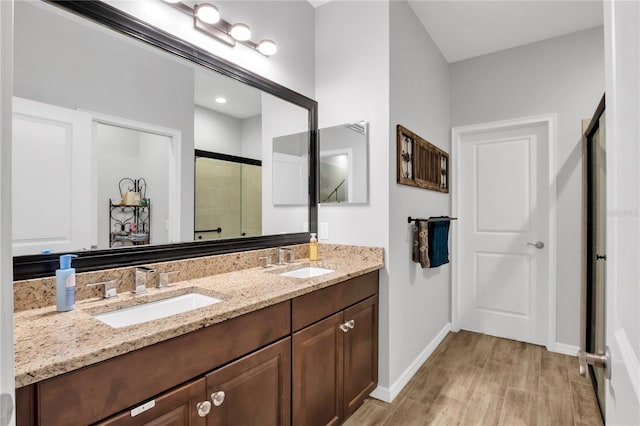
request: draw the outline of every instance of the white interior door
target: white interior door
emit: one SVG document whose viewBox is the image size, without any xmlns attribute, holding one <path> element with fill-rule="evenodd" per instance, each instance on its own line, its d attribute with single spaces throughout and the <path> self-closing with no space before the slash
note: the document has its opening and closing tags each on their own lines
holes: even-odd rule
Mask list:
<svg viewBox="0 0 640 426">
<path fill-rule="evenodd" d="M 546 344 L 547 314 L 547 286 L 549 273 L 548 150 L 548 122 L 541 122 L 523 125 L 490 125 L 482 129 L 461 134 L 459 141 L 458 203 L 460 264 L 458 279 L 458 323 L 460 328 L 502 337 L 539 344 Z"/>
<path fill-rule="evenodd" d="M 606 424 L 611 425 L 640 425 L 640 212 L 640 126 L 638 120 L 640 116 L 640 2 L 605 2 L 606 114 L 607 165 L 607 216 L 606 343 L 610 351 L 611 377 L 606 382 Z"/>
<path fill-rule="evenodd" d="M 14 98 L 13 105 L 12 170 L 12 231 L 13 255 L 37 254 L 42 250 L 49 249 L 55 252 L 89 250 L 91 243 L 91 190 L 92 186 L 91 171 L 91 116 L 86 113 L 20 98 Z"/>
</svg>

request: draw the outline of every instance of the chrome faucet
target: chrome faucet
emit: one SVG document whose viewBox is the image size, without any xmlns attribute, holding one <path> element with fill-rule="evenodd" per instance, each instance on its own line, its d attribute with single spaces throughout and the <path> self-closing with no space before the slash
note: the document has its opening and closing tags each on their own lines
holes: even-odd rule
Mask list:
<svg viewBox="0 0 640 426">
<path fill-rule="evenodd" d="M 175 271 L 161 272 L 159 274 L 159 279 L 158 283 L 156 287 L 159 289 L 165 288 L 169 286 L 170 286 L 170 276 L 176 274 L 177 274 L 181 271 L 176 270 Z"/>
<path fill-rule="evenodd" d="M 115 279 L 106 281 L 88 284 L 86 286 L 98 286 L 103 285 L 103 298 L 106 299 L 117 297 L 117 283 Z"/>
<path fill-rule="evenodd" d="M 262 267 L 265 268 L 269 268 L 272 266 L 271 263 L 271 257 L 270 255 L 266 255 L 258 258 L 259 261 L 262 261 Z"/>
<path fill-rule="evenodd" d="M 140 267 L 136 267 L 135 272 L 135 279 L 133 288 L 131 293 L 138 294 L 142 294 L 146 293 L 146 289 L 147 279 L 148 275 L 155 272 L 155 269 L 150 268 L 142 266 Z"/>
<path fill-rule="evenodd" d="M 288 257 L 287 263 L 291 263 L 294 262 L 295 255 L 295 251 L 293 249 L 289 248 L 284 248 L 282 247 L 278 249 L 278 265 L 284 265 L 285 263 L 285 257 Z"/>
</svg>

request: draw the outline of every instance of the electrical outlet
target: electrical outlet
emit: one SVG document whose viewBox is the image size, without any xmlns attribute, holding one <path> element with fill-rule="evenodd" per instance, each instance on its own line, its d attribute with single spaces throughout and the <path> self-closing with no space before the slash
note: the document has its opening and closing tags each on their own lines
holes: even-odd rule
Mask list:
<svg viewBox="0 0 640 426">
<path fill-rule="evenodd" d="M 319 239 L 325 240 L 329 239 L 329 224 L 327 223 L 320 223 L 319 226 Z"/>
</svg>

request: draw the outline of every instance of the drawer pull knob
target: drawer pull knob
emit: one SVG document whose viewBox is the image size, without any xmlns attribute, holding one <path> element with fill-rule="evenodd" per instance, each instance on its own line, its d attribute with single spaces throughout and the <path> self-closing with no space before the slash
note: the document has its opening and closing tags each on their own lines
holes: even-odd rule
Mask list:
<svg viewBox="0 0 640 426">
<path fill-rule="evenodd" d="M 198 414 L 200 417 L 204 417 L 208 415 L 211 409 L 211 402 L 207 401 L 202 401 L 204 402 L 198 402 L 196 406 Z"/>
<path fill-rule="evenodd" d="M 217 407 L 222 405 L 224 401 L 225 397 L 225 392 L 223 391 L 218 391 L 211 394 L 211 398 L 213 402 L 213 405 Z"/>
<path fill-rule="evenodd" d="M 349 329 L 353 329 L 355 326 L 355 322 L 354 320 L 350 320 L 345 323 L 345 324 Z"/>
<path fill-rule="evenodd" d="M 339 326 L 340 330 L 341 330 L 346 333 L 347 332 L 349 331 L 349 328 L 346 323 L 344 324 L 340 324 Z"/>
</svg>

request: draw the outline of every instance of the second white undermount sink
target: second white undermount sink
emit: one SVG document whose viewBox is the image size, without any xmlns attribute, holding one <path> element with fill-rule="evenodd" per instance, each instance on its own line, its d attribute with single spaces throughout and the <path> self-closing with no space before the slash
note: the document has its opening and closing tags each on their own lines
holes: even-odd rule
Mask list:
<svg viewBox="0 0 640 426">
<path fill-rule="evenodd" d="M 222 302 L 222 300 L 217 298 L 196 293 L 185 294 L 134 306 L 92 315 L 97 319 L 114 328 L 118 328 L 163 318 Z"/>
<path fill-rule="evenodd" d="M 311 278 L 323 275 L 333 272 L 335 270 L 320 267 L 310 266 L 305 267 L 281 273 L 278 275 L 297 278 L 304 279 Z"/>
</svg>

